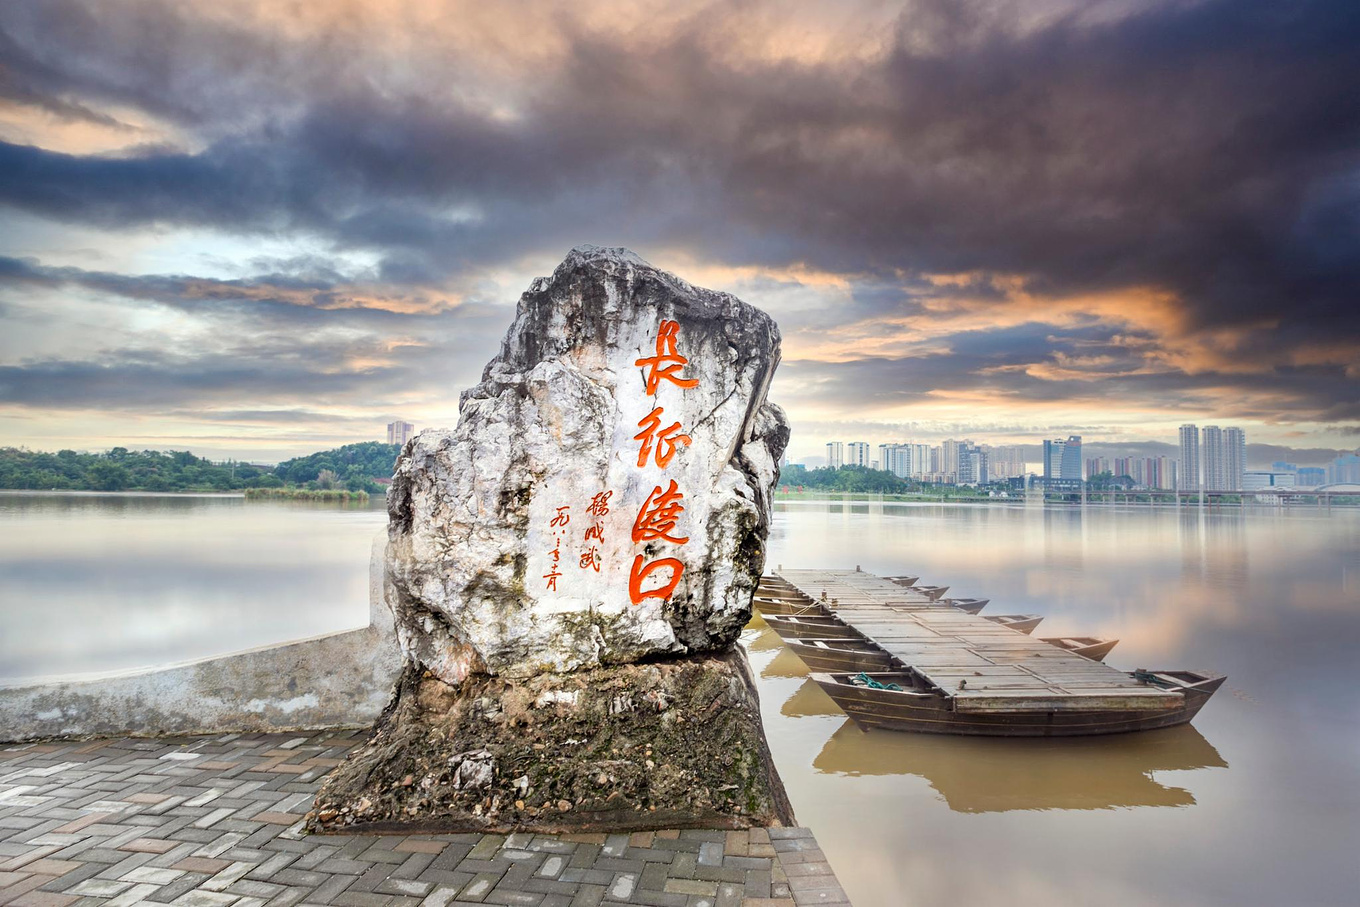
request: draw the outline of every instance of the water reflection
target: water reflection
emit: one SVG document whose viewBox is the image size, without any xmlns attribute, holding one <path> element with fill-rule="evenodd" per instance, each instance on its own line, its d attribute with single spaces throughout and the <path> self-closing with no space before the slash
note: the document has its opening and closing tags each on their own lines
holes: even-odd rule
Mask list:
<svg viewBox="0 0 1360 907">
<path fill-rule="evenodd" d="M 1181 667 L 1226 673 L 1229 682 L 1189 726 L 1113 737 L 1054 740 L 974 739 L 858 729 L 808 677 L 806 667 L 757 619 L 743 636 L 758 676 L 766 733 L 800 821 L 813 827 L 856 905 L 1086 905 L 1208 905 L 1353 904 L 1360 879 L 1353 843 L 1360 838 L 1360 688 L 1353 681 L 1356 643 L 1360 638 L 1360 511 L 1259 511 L 1218 508 L 1090 507 L 803 504 L 777 507 L 769 549 L 771 564 L 798 567 L 854 567 L 881 574 L 910 573 L 961 596 L 990 597 L 988 612 L 1042 614 L 1045 636 L 1092 635 L 1122 640 L 1107 660 L 1114 668 Z"/>
<path fill-rule="evenodd" d="M 817 716 L 844 716 L 843 712 L 816 683 L 809 679 L 797 687 L 794 693 L 784 701 L 780 708 L 780 713 L 785 716 L 795 718 Z M 808 673 L 804 667 L 804 674 Z"/>
<path fill-rule="evenodd" d="M 386 517 L 380 508 L 284 501 L 246 501 L 238 496 L 0 493 L 0 682 L 157 666 L 361 626 L 367 621 L 369 545 Z"/>
<path fill-rule="evenodd" d="M 819 772 L 854 776 L 912 774 L 925 778 L 953 811 L 969 813 L 1062 809 L 1080 810 L 1140 807 L 1186 807 L 1197 802 L 1189 790 L 1161 784 L 1152 773 L 1227 767 L 1227 763 L 1199 731 L 1189 725 L 1129 735 L 1058 740 L 983 739 L 862 729 L 847 719 L 826 743 L 812 764 Z"/>
<path fill-rule="evenodd" d="M 759 673 L 764 678 L 799 678 L 808 676 L 809 670 L 799 657 L 787 649 L 781 649 L 769 663 Z M 774 635 L 772 631 L 765 631 L 771 635 Z"/>
<path fill-rule="evenodd" d="M 1360 633 L 1360 511 L 1241 512 L 1218 509 L 799 503 L 777 507 L 769 549 L 771 564 L 917 574 L 962 596 L 991 597 L 989 612 L 1043 614 L 1045 635 L 1095 635 L 1122 639 L 1108 662 L 1124 670 L 1143 665 L 1221 670 L 1230 680 L 1190 727 L 1114 737 L 1052 741 L 984 740 L 859 731 L 807 677 L 807 669 L 758 618 L 741 635 L 755 668 L 767 738 L 800 820 L 813 828 L 857 907 L 1125 905 L 1352 905 L 1360 885 L 1360 702 L 1353 667 Z M 0 494 L 0 676 L 126 667 L 204 655 L 358 625 L 366 618 L 368 544 L 384 520 L 380 501 L 372 511 L 226 499 Z"/>
</svg>

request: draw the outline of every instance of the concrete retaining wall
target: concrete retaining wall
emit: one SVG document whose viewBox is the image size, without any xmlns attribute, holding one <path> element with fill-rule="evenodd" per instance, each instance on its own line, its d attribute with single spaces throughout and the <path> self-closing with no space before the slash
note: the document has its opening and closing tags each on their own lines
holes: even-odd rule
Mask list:
<svg viewBox="0 0 1360 907">
<path fill-rule="evenodd" d="M 373 542 L 370 565 L 370 622 L 368 627 L 166 667 L 0 688 L 0 741 L 18 741 L 49 737 L 124 734 L 153 736 L 165 734 L 270 731 L 370 725 L 385 705 L 401 667 L 401 658 L 384 592 L 385 529 Z"/>
</svg>

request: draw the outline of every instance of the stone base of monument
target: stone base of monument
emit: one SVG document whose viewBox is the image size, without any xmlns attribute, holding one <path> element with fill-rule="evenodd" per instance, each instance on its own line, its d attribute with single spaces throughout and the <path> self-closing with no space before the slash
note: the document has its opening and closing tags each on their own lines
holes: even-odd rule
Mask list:
<svg viewBox="0 0 1360 907">
<path fill-rule="evenodd" d="M 307 819 L 311 830 L 320 832 L 529 831 L 548 832 L 619 831 L 670 828 L 739 828 L 796 824 L 764 737 L 753 678 L 741 648 L 723 654 L 663 660 L 521 679 L 474 675 L 456 689 L 418 669 L 409 669 L 367 743 L 327 778 Z"/>
</svg>

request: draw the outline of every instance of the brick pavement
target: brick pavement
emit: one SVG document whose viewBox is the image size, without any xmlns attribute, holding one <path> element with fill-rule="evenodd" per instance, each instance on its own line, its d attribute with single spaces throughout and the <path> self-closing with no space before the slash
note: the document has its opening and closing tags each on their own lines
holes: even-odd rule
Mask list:
<svg viewBox="0 0 1360 907">
<path fill-rule="evenodd" d="M 849 902 L 810 831 L 801 828 L 740 831 L 670 831 L 607 835 L 306 835 L 301 823 L 323 775 L 364 739 L 364 731 L 145 739 L 121 738 L 0 746 L 0 904 L 18 907 L 161 904 L 189 907 L 286 907 L 297 904 L 379 907 L 494 904 L 533 907 L 606 907 L 625 904 L 658 907 L 802 907 L 812 904 L 843 905 Z"/>
</svg>

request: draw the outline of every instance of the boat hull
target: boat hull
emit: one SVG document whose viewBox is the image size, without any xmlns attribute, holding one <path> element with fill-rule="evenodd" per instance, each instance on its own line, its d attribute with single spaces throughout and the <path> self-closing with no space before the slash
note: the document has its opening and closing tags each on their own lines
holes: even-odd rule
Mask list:
<svg viewBox="0 0 1360 907">
<path fill-rule="evenodd" d="M 799 602 L 784 600 L 775 600 L 759 597 L 753 599 L 753 609 L 764 615 L 781 615 L 824 614 L 828 612 L 821 605 L 808 601 Z"/>
<path fill-rule="evenodd" d="M 848 677 L 818 673 L 811 677 L 848 716 L 860 726 L 910 732 L 975 736 L 1030 737 L 1090 736 L 1124 733 L 1175 726 L 1189 722 L 1224 681 L 1223 676 L 1211 677 L 1180 690 L 1184 695 L 1180 703 L 1167 709 L 1015 712 L 998 713 L 960 712 L 952 710 L 948 699 L 934 692 L 910 690 L 901 692 L 856 686 L 849 683 Z"/>
<path fill-rule="evenodd" d="M 1041 638 L 1042 641 L 1095 661 L 1102 662 L 1118 643 L 1119 639 L 1092 639 L 1084 644 L 1074 644 L 1070 638 Z"/>
<path fill-rule="evenodd" d="M 811 617 L 805 618 L 793 615 L 767 615 L 766 623 L 785 641 L 793 639 L 839 639 L 860 640 L 864 638 L 862 634 L 830 617 Z"/>
<path fill-rule="evenodd" d="M 1029 635 L 1043 620 L 1042 616 L 1028 615 L 995 615 L 982 618 Z"/>
<path fill-rule="evenodd" d="M 947 598 L 940 601 L 960 610 L 972 614 L 977 614 L 981 612 L 991 600 L 989 599 L 965 599 Z"/>
<path fill-rule="evenodd" d="M 856 643 L 852 640 L 828 639 L 792 639 L 785 641 L 786 647 L 803 661 L 811 672 L 836 672 L 885 671 L 893 669 L 895 665 L 892 656 L 870 643 Z"/>
</svg>

